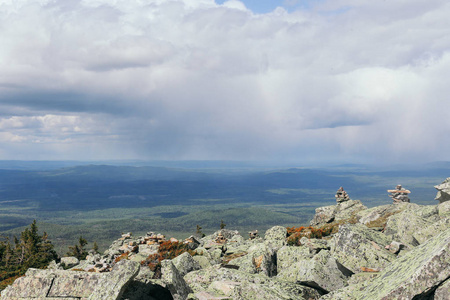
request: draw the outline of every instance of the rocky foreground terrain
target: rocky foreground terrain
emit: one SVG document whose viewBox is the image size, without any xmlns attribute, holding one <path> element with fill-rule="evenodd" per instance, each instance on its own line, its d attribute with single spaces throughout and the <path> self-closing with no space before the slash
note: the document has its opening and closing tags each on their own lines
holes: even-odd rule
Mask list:
<svg viewBox="0 0 450 300">
<path fill-rule="evenodd" d="M 51 264 L 47 270 L 29 269 L 24 277 L 18 278 L 13 284 L 3 291 L 0 299 L 125 299 L 362 299 L 426 299 L 445 300 L 450 299 L 450 203 L 448 195 L 450 182 L 448 178 L 440 187 L 438 195 L 439 204 L 423 206 L 412 203 L 391 204 L 368 209 L 359 200 L 347 200 L 332 206 L 317 208 L 310 227 L 288 228 L 277 226 L 266 231 L 263 238 L 252 233 L 251 238 L 245 237 L 236 231 L 224 229 L 206 237 L 192 236 L 184 241 L 166 240 L 164 236 L 149 232 L 146 236 L 134 237 L 130 234 L 125 234 L 117 240 L 102 255 L 92 252 L 83 262 L 73 258 L 63 258 L 60 262 Z"/>
</svg>

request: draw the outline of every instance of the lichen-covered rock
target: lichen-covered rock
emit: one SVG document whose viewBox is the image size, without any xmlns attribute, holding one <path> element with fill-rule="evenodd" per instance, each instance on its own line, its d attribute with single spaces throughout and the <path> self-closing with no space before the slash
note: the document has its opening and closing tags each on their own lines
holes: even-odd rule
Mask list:
<svg viewBox="0 0 450 300">
<path fill-rule="evenodd" d="M 174 300 L 183 300 L 187 298 L 188 294 L 192 292 L 191 288 L 187 285 L 185 281 L 174 265 L 171 260 L 163 260 L 161 263 L 161 275 L 162 273 L 161 279 L 166 285 L 170 292 Z"/>
<path fill-rule="evenodd" d="M 172 262 L 178 270 L 182 276 L 186 275 L 189 272 L 201 269 L 200 265 L 198 264 L 188 252 L 184 252 L 184 253 L 172 259 Z"/>
<path fill-rule="evenodd" d="M 66 268 L 70 268 L 75 266 L 79 264 L 81 262 L 75 257 L 62 257 L 61 260 L 60 264 L 66 267 Z"/>
<path fill-rule="evenodd" d="M 51 299 L 56 298 L 61 299 L 78 299 L 82 298 L 91 300 L 112 299 L 119 299 L 124 291 L 127 285 L 138 273 L 140 265 L 137 263 L 124 260 L 115 265 L 112 271 L 107 273 L 91 273 L 78 271 L 60 270 L 45 270 L 29 269 L 24 277 L 19 278 L 10 286 L 2 292 L 0 300 L 24 300 L 32 298 L 47 299 Z"/>
<path fill-rule="evenodd" d="M 327 250 L 321 251 L 310 260 L 301 260 L 282 270 L 277 276 L 278 279 L 297 283 L 315 288 L 321 291 L 327 292 L 339 289 L 347 285 L 348 277 L 352 275 L 353 273 L 338 263 L 330 254 Z"/>
<path fill-rule="evenodd" d="M 309 251 L 311 255 L 314 255 L 318 253 L 323 250 L 329 250 L 330 248 L 328 244 L 327 240 L 313 238 L 309 239 L 306 237 L 302 237 L 300 240 L 300 245 L 308 247 Z"/>
<path fill-rule="evenodd" d="M 209 287 L 211 288 L 209 289 L 213 289 L 224 295 L 229 296 L 233 294 L 237 287 L 238 287 L 242 284 L 239 282 L 224 280 L 220 280 L 222 281 L 213 281 Z"/>
<path fill-rule="evenodd" d="M 434 294 L 434 299 L 432 300 L 446 300 L 450 299 L 450 279 L 447 279 L 446 281 L 439 286 L 436 290 Z"/>
<path fill-rule="evenodd" d="M 413 237 L 419 244 L 423 244 L 424 243 L 429 239 L 433 237 L 438 233 L 444 231 L 448 228 L 450 228 L 450 218 L 448 217 L 444 218 L 437 222 L 435 222 L 425 227 L 421 228 L 417 228 L 416 232 L 413 233 Z"/>
<path fill-rule="evenodd" d="M 390 244 L 391 240 L 383 234 L 374 230 L 372 230 L 361 224 L 346 224 L 340 226 L 338 232 L 331 241 L 331 253 L 337 260 L 340 263 L 355 273 L 361 272 L 361 267 L 370 268 L 383 268 L 396 258 L 394 254 L 385 249 L 386 245 Z"/>
<path fill-rule="evenodd" d="M 280 248 L 286 245 L 287 230 L 285 227 L 281 226 L 274 226 L 266 231 L 265 236 L 264 238 L 265 242 L 270 244 L 274 247 L 276 248 Z"/>
<path fill-rule="evenodd" d="M 305 246 L 295 247 L 297 246 L 285 246 L 278 250 L 277 255 L 277 272 L 280 273 L 284 270 L 289 268 L 292 265 L 299 261 L 306 260 L 312 258 L 309 248 Z"/>
<path fill-rule="evenodd" d="M 320 207 L 316 209 L 314 218 L 310 223 L 311 226 L 322 226 L 328 223 L 335 221 L 341 221 L 349 219 L 356 215 L 359 212 L 368 208 L 362 204 L 360 200 L 350 200 L 348 201 L 342 202 L 336 205 L 328 206 L 324 207 Z"/>
<path fill-rule="evenodd" d="M 239 269 L 250 274 L 261 273 L 267 276 L 275 276 L 277 271 L 275 250 L 269 245 L 262 243 L 260 243 L 253 246 L 248 249 L 248 254 L 246 255 L 229 261 L 229 264 L 239 266 Z"/>
<path fill-rule="evenodd" d="M 445 201 L 447 202 L 440 203 L 438 206 L 438 213 L 441 218 L 448 217 L 450 217 L 450 201 Z"/>
<path fill-rule="evenodd" d="M 424 228 L 427 227 L 433 223 L 420 216 L 416 214 L 410 209 L 406 209 L 400 213 L 394 215 L 388 218 L 384 232 L 386 235 L 391 237 L 391 239 L 399 241 L 408 245 L 416 246 L 420 243 L 414 238 L 413 234 L 420 228 Z"/>
<path fill-rule="evenodd" d="M 357 212 L 368 209 L 367 208 L 367 207 L 362 204 L 360 200 L 350 200 L 337 204 L 336 207 L 334 219 L 336 221 L 346 220 L 352 218 Z"/>
<path fill-rule="evenodd" d="M 450 277 L 450 228 L 407 253 L 393 262 L 374 279 L 362 290 L 355 291 L 351 299 L 383 299 L 387 300 L 394 299 L 429 299 L 424 296 L 430 296 L 435 291 L 433 290 Z"/>
<path fill-rule="evenodd" d="M 288 282 L 281 281 L 277 279 L 258 274 L 250 274 L 237 270 L 214 266 L 209 268 L 189 273 L 185 276 L 186 282 L 191 286 L 195 293 L 207 292 L 216 293 L 218 292 L 216 285 L 211 286 L 212 282 L 223 281 L 234 282 L 241 283 L 230 287 L 228 296 L 232 299 L 246 300 L 263 299 L 317 299 L 320 295 L 317 291 L 311 288 Z M 218 289 L 224 292 L 224 289 Z"/>
<path fill-rule="evenodd" d="M 360 211 L 356 213 L 359 222 L 366 225 L 371 223 L 373 224 L 377 222 L 382 223 L 381 221 L 385 221 L 388 217 L 392 215 L 400 212 L 404 210 L 407 206 L 402 203 L 398 203 L 401 205 L 396 204 L 392 204 L 380 206 L 375 207 Z M 384 224 L 379 224 L 382 225 Z"/>
<path fill-rule="evenodd" d="M 435 199 L 442 203 L 446 202 L 450 200 L 450 177 L 446 179 L 440 184 L 435 186 L 435 187 L 438 191 Z"/>
<path fill-rule="evenodd" d="M 310 223 L 311 226 L 317 226 L 325 224 L 330 223 L 335 220 L 334 219 L 335 211 L 337 205 L 333 205 L 329 206 L 321 207 L 315 209 L 315 214 L 313 218 Z"/>
<path fill-rule="evenodd" d="M 211 266 L 211 262 L 204 256 L 195 256 L 194 255 L 193 260 L 197 262 L 201 269 L 207 268 Z"/>
<path fill-rule="evenodd" d="M 434 222 L 439 220 L 439 210 L 437 205 L 419 205 L 412 203 L 413 204 L 410 203 L 407 208 L 407 210 L 412 212 L 414 214 L 427 220 L 427 221 Z"/>
</svg>

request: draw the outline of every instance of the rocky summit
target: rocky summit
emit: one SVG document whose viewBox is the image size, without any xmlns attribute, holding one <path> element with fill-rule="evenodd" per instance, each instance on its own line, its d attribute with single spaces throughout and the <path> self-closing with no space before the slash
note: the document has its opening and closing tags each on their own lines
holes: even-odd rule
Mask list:
<svg viewBox="0 0 450 300">
<path fill-rule="evenodd" d="M 266 231 L 263 238 L 251 231 L 250 238 L 246 238 L 237 231 L 224 229 L 204 237 L 194 235 L 181 242 L 150 231 L 146 236 L 134 237 L 130 234 L 124 234 L 101 255 L 92 251 L 84 261 L 65 257 L 59 262 L 52 262 L 47 270 L 29 269 L 24 277 L 19 278 L 1 293 L 1 300 L 61 299 L 120 299 L 125 300 L 150 299 L 188 299 L 192 300 L 235 299 L 385 299 L 450 299 L 450 201 L 444 201 L 448 179 L 439 188 L 439 204 L 426 206 L 403 202 L 368 208 L 359 201 L 344 197 L 341 189 L 336 205 L 317 208 L 315 216 L 308 227 L 288 228 L 276 226 Z"/>
</svg>

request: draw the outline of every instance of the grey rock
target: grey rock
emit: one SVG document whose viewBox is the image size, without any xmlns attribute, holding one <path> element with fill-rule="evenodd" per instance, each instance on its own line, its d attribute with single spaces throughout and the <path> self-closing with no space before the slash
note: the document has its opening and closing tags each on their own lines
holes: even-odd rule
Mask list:
<svg viewBox="0 0 450 300">
<path fill-rule="evenodd" d="M 384 267 L 397 258 L 395 257 L 397 256 L 385 249 L 386 245 L 390 244 L 391 240 L 383 234 L 374 230 L 372 230 L 361 224 L 346 224 L 340 226 L 338 232 L 331 241 L 331 253 L 337 260 L 340 263 L 355 273 L 361 272 L 361 268 L 375 268 L 379 269 Z"/>
<path fill-rule="evenodd" d="M 60 270 L 46 270 L 30 269 L 26 272 L 25 276 L 17 279 L 13 284 L 3 291 L 0 299 L 14 300 L 31 299 L 29 298 L 50 299 L 54 298 L 63 299 L 83 298 L 91 300 L 110 299 L 119 299 L 124 291 L 127 285 L 139 271 L 139 264 L 125 260 L 118 263 L 110 273 L 91 273 L 78 271 Z"/>
<path fill-rule="evenodd" d="M 447 202 L 440 203 L 438 206 L 438 213 L 441 218 L 448 217 L 450 217 L 450 201 L 445 201 Z"/>
<path fill-rule="evenodd" d="M 194 255 L 193 260 L 197 262 L 197 263 L 200 267 L 202 269 L 210 267 L 212 265 L 210 261 L 204 256 L 195 256 Z"/>
<path fill-rule="evenodd" d="M 253 246 L 248 249 L 248 254 L 246 255 L 229 261 L 229 265 L 234 265 L 239 266 L 239 270 L 246 272 L 250 274 L 261 273 L 267 276 L 275 276 L 277 271 L 275 250 L 269 245 L 262 243 L 260 243 Z"/>
<path fill-rule="evenodd" d="M 435 187 L 438 191 L 435 200 L 438 200 L 441 204 L 450 200 L 450 177 L 446 179 L 440 184 L 435 186 Z"/>
<path fill-rule="evenodd" d="M 79 264 L 81 262 L 75 257 L 62 257 L 61 260 L 60 264 L 63 265 L 64 265 L 68 268 L 74 267 L 75 266 Z"/>
<path fill-rule="evenodd" d="M 301 245 L 308 247 L 310 254 L 314 255 L 318 253 L 323 250 L 328 250 L 331 248 L 328 244 L 327 240 L 319 239 L 314 239 L 316 238 L 309 239 L 303 236 L 300 240 Z"/>
<path fill-rule="evenodd" d="M 316 299 L 321 295 L 315 290 L 308 287 L 304 287 L 294 283 L 286 282 L 274 278 L 270 278 L 259 274 L 250 274 L 237 270 L 214 266 L 209 268 L 189 273 L 185 276 L 186 282 L 191 286 L 195 293 L 207 292 L 216 293 L 217 289 L 211 290 L 215 287 L 216 289 L 218 285 L 212 285 L 213 282 L 219 281 L 234 282 L 239 283 L 230 288 L 227 296 L 233 299 L 245 300 L 264 299 Z M 218 289 L 222 292 L 226 292 L 226 287 Z"/>
<path fill-rule="evenodd" d="M 266 231 L 264 239 L 267 243 L 270 243 L 273 247 L 280 248 L 285 245 L 286 245 L 287 229 L 285 227 L 281 226 L 274 226 Z"/>
<path fill-rule="evenodd" d="M 277 278 L 287 281 L 293 282 L 312 287 L 324 292 L 328 292 L 342 288 L 347 285 L 348 278 L 354 273 L 344 267 L 335 260 L 327 250 L 323 250 L 311 259 L 309 260 L 301 260 L 290 266 L 284 269 L 278 274 Z"/>
<path fill-rule="evenodd" d="M 47 269 L 52 270 L 61 270 L 64 268 L 59 265 L 61 264 L 58 264 L 54 261 L 51 261 L 47 267 Z"/>
<path fill-rule="evenodd" d="M 421 244 L 425 243 L 427 240 L 433 237 L 438 233 L 444 231 L 448 228 L 450 228 L 450 218 L 446 217 L 437 222 L 435 222 L 427 226 L 422 228 L 418 228 L 413 234 L 413 236 L 414 240 Z"/>
<path fill-rule="evenodd" d="M 360 200 L 350 200 L 337 204 L 336 206 L 335 215 L 334 217 L 335 221 L 340 221 L 349 219 L 354 216 L 357 212 L 368 209 L 367 208 L 367 207 L 362 204 Z"/>
<path fill-rule="evenodd" d="M 390 251 L 392 253 L 397 254 L 402 250 L 406 248 L 406 247 L 407 246 L 402 243 L 396 241 L 392 241 L 391 244 L 388 245 L 384 248 Z"/>
<path fill-rule="evenodd" d="M 311 226 L 317 226 L 325 224 L 334 221 L 335 211 L 337 205 L 331 205 L 333 206 L 328 206 L 316 208 L 315 210 L 315 214 L 312 221 L 310 223 Z"/>
<path fill-rule="evenodd" d="M 450 299 L 450 279 L 448 279 L 440 285 L 436 290 L 434 294 L 434 299 L 432 300 L 446 300 Z"/>
<path fill-rule="evenodd" d="M 188 294 L 192 292 L 191 288 L 187 285 L 185 281 L 174 265 L 171 260 L 163 260 L 161 263 L 161 273 L 162 275 L 161 280 L 165 283 L 171 294 L 174 300 L 183 300 L 187 298 Z"/>
<path fill-rule="evenodd" d="M 352 297 L 356 299 L 383 299 L 387 300 L 394 299 L 426 299 L 425 296 L 430 294 L 446 280 L 450 277 L 450 228 L 424 243 L 415 248 L 393 262 L 374 279 L 362 290 L 356 290 Z"/>
<path fill-rule="evenodd" d="M 408 207 L 405 205 L 401 205 L 401 202 L 400 205 L 395 204 L 397 205 L 392 204 L 374 207 L 369 209 L 363 210 L 356 213 L 359 222 L 366 225 L 372 222 L 378 221 L 378 220 L 387 218 L 387 217 L 400 212 L 406 209 Z"/>
<path fill-rule="evenodd" d="M 368 208 L 362 204 L 360 200 L 347 200 L 349 201 L 342 202 L 336 205 L 321 207 L 317 208 L 315 215 L 313 219 L 310 223 L 311 226 L 322 226 L 328 223 L 336 221 L 341 221 L 349 219 L 356 215 L 359 212 Z"/>
<path fill-rule="evenodd" d="M 172 259 L 172 262 L 178 270 L 181 275 L 182 276 L 183 276 L 192 271 L 198 270 L 202 268 L 201 267 L 193 258 L 188 252 L 184 252 L 184 253 Z"/>
<path fill-rule="evenodd" d="M 415 213 L 413 208 L 411 204 L 406 203 L 409 207 L 401 212 L 392 216 L 388 218 L 385 229 L 384 233 L 392 239 L 399 241 L 408 245 L 416 246 L 420 243 L 414 238 L 413 234 L 420 228 L 424 228 L 427 227 L 433 223 L 429 221 Z"/>
<path fill-rule="evenodd" d="M 277 272 L 280 273 L 284 270 L 288 269 L 289 267 L 297 262 L 310 259 L 312 256 L 308 247 L 304 246 L 297 247 L 295 246 L 285 246 L 278 250 L 277 255 Z"/>
</svg>

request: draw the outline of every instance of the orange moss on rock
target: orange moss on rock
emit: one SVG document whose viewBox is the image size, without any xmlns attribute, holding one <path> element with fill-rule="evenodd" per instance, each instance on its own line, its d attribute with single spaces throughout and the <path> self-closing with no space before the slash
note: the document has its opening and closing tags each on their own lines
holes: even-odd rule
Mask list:
<svg viewBox="0 0 450 300">
<path fill-rule="evenodd" d="M 332 233 L 333 229 L 332 227 L 325 227 L 317 228 L 310 226 L 306 227 L 303 226 L 299 227 L 288 227 L 287 230 L 287 236 L 288 234 L 287 241 L 288 245 L 294 246 L 300 246 L 300 240 L 302 237 L 313 238 L 321 239 L 322 238 L 328 236 Z"/>
<path fill-rule="evenodd" d="M 172 259 L 186 252 L 187 252 L 193 256 L 197 254 L 194 251 L 190 250 L 188 244 L 181 242 L 176 242 L 166 241 L 161 243 L 157 253 L 148 256 L 147 259 L 141 262 L 141 265 L 146 265 L 155 273 L 154 278 L 159 278 L 161 274 L 161 262 L 165 259 Z"/>
</svg>

